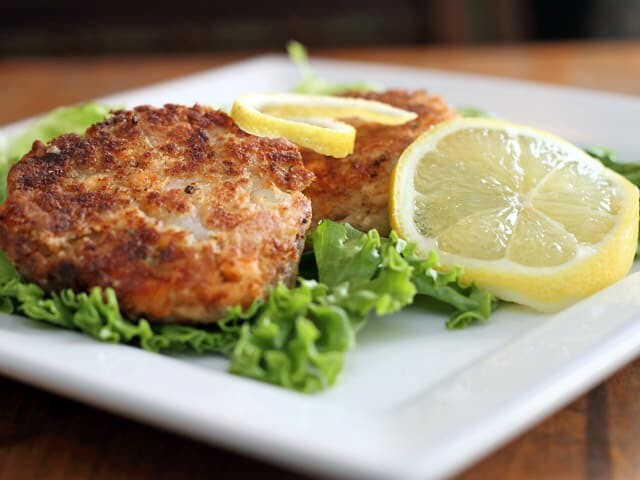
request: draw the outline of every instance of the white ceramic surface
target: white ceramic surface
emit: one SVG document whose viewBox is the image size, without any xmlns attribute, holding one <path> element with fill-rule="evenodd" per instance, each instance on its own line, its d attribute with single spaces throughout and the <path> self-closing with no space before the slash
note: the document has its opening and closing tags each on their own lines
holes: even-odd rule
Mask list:
<svg viewBox="0 0 640 480">
<path fill-rule="evenodd" d="M 0 315 L 0 373 L 120 414 L 297 469 L 347 478 L 438 478 L 454 474 L 577 396 L 640 353 L 640 274 L 636 274 L 556 316 L 537 314 L 515 306 L 502 306 L 487 324 L 460 331 L 446 331 L 443 316 L 425 313 L 416 305 L 394 316 L 371 320 L 358 339 L 358 347 L 349 354 L 339 385 L 318 395 L 306 396 L 228 374 L 225 359 L 219 357 L 161 356 L 125 346 L 103 344 L 73 332 L 59 330 L 19 317 Z M 616 148 L 623 159 L 640 159 L 637 137 L 640 99 L 602 93 L 493 78 L 361 63 L 314 61 L 319 74 L 335 81 L 370 79 L 389 87 L 429 89 L 451 104 L 478 106 L 500 116 L 558 133 L 581 145 L 607 145 Z M 228 104 L 239 93 L 289 90 L 299 78 L 289 61 L 280 56 L 265 56 L 159 85 L 101 99 L 114 105 L 178 103 Z M 8 136 L 25 127 L 23 122 L 2 129 Z"/>
</svg>

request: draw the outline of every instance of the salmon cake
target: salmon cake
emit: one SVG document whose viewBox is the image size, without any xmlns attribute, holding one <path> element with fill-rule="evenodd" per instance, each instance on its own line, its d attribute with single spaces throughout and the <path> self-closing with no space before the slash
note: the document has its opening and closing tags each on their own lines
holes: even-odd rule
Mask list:
<svg viewBox="0 0 640 480">
<path fill-rule="evenodd" d="M 35 142 L 31 150 L 9 171 L 6 200 L 0 208 L 0 249 L 5 252 L 22 276 L 48 290 L 68 288 L 83 292 L 95 286 L 114 288 L 125 316 L 160 322 L 208 323 L 221 319 L 230 305 L 248 306 L 279 282 L 294 283 L 306 232 L 311 222 L 311 204 L 302 192 L 314 177 L 304 166 L 298 148 L 287 140 L 260 138 L 241 131 L 226 113 L 200 106 L 165 105 L 162 109 L 145 106 L 114 112 L 108 119 L 89 128 L 84 135 L 65 134 L 46 144 Z"/>
<path fill-rule="evenodd" d="M 313 227 L 322 219 L 345 222 L 362 231 L 377 229 L 381 235 L 388 235 L 390 231 L 388 204 L 391 172 L 403 150 L 421 134 L 437 123 L 456 117 L 457 113 L 446 105 L 439 97 L 429 95 L 423 91 L 410 92 L 399 90 L 390 90 L 384 92 L 350 93 L 346 96 L 378 101 L 400 108 L 414 112 L 418 115 L 415 120 L 398 126 L 389 126 L 353 118 L 343 120 L 356 128 L 357 132 L 354 153 L 344 158 L 338 159 L 320 154 L 307 149 L 301 149 L 304 165 L 315 174 L 316 180 L 303 192 L 311 199 L 313 212 Z"/>
</svg>

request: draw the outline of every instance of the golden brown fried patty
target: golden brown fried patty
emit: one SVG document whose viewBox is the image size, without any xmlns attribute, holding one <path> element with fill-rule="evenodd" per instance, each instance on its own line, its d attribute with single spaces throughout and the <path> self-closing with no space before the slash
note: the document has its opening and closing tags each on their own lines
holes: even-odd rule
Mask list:
<svg viewBox="0 0 640 480">
<path fill-rule="evenodd" d="M 347 94 L 347 96 L 380 101 L 418 114 L 418 119 L 399 126 L 389 126 L 353 119 L 344 119 L 357 129 L 354 153 L 342 159 L 328 157 L 306 149 L 301 149 L 305 166 L 315 173 L 316 179 L 304 192 L 312 201 L 314 227 L 323 218 L 349 223 L 353 226 L 364 231 L 374 228 L 384 235 L 388 234 L 390 229 L 388 210 L 388 201 L 391 172 L 403 150 L 421 134 L 435 124 L 458 115 L 438 97 L 430 96 L 424 91 L 411 92 L 396 90 L 392 90 L 380 93 Z"/>
<path fill-rule="evenodd" d="M 286 140 L 259 138 L 242 132 L 227 114 L 202 107 L 167 106 L 158 109 L 145 106 L 115 113 L 103 122 L 90 127 L 85 135 L 65 134 L 45 145 L 37 141 L 30 152 L 12 168 L 8 180 L 8 198 L 0 209 L 0 246 L 24 277 L 48 289 L 71 288 L 84 291 L 94 286 L 113 287 L 127 316 L 145 316 L 158 321 L 210 322 L 219 319 L 229 305 L 247 306 L 277 281 L 293 282 L 311 213 L 310 202 L 301 192 L 314 177 L 303 165 L 297 147 Z"/>
</svg>

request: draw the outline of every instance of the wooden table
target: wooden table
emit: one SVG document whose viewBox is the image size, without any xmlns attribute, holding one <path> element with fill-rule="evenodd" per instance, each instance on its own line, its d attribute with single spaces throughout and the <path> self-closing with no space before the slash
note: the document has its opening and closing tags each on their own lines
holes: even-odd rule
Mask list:
<svg viewBox="0 0 640 480">
<path fill-rule="evenodd" d="M 209 478 L 219 475 L 234 478 L 306 478 L 269 465 L 132 422 L 0 377 L 0 479 L 38 478 L 57 479 L 89 478 L 93 479 L 124 478 L 148 479 Z M 525 434 L 471 468 L 460 479 L 523 479 L 640 478 L 640 364 L 638 360 Z M 344 59 L 354 59 L 513 77 L 640 95 L 640 42 L 630 43 L 592 43 L 510 46 L 379 49 L 367 49 L 312 52 L 316 55 Z M 200 56 L 70 59 L 0 59 L 0 125 L 58 106 L 217 66 L 249 55 L 198 55 Z"/>
</svg>

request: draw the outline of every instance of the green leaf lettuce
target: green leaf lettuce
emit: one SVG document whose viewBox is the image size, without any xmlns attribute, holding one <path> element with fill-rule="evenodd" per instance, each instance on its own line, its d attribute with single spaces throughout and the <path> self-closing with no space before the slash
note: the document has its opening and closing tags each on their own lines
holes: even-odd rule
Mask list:
<svg viewBox="0 0 640 480">
<path fill-rule="evenodd" d="M 599 146 L 595 146 L 586 149 L 586 152 L 591 156 L 597 159 L 606 167 L 618 173 L 635 185 L 640 188 L 640 162 L 619 162 L 616 154 L 613 149 Z M 640 257 L 640 238 L 639 240 L 636 252 L 636 257 Z"/>
<path fill-rule="evenodd" d="M 287 45 L 287 51 L 290 59 L 296 66 L 303 80 L 292 90 L 297 93 L 324 95 L 337 95 L 348 92 L 363 92 L 379 90 L 379 86 L 370 82 L 336 83 L 330 82 L 320 77 L 314 72 L 309 64 L 306 48 L 300 43 L 296 41 L 290 41 Z"/>
<path fill-rule="evenodd" d="M 444 273 L 438 272 L 438 258 L 434 254 L 424 260 L 415 255 L 415 246 L 400 239 L 392 232 L 389 238 L 381 238 L 376 231 L 362 232 L 348 226 L 324 220 L 310 237 L 314 254 L 304 256 L 302 266 L 307 278 L 299 278 L 297 286 L 290 289 L 281 284 L 274 286 L 263 299 L 256 300 L 248 309 L 230 308 L 222 321 L 210 326 L 195 326 L 154 324 L 143 318 L 132 320 L 123 317 L 114 290 L 95 287 L 88 292 L 74 292 L 68 289 L 49 293 L 35 284 L 22 279 L 4 255 L 0 251 L 0 312 L 18 314 L 59 327 L 75 330 L 104 342 L 136 345 L 153 352 L 174 352 L 217 353 L 229 357 L 229 372 L 303 392 L 316 392 L 335 384 L 343 367 L 347 352 L 355 346 L 357 333 L 371 316 L 391 314 L 412 303 L 416 295 L 428 296 L 451 308 L 448 328 L 460 328 L 488 318 L 496 303 L 492 295 L 473 286 L 460 284 L 460 270 Z M 65 132 L 82 132 L 91 124 L 102 120 L 108 113 L 108 107 L 89 104 L 54 111 L 36 122 L 21 135 L 11 140 L 0 153 L 1 165 L 0 182 L 4 187 L 9 166 L 28 150 L 35 139 L 46 141 Z"/>
</svg>

